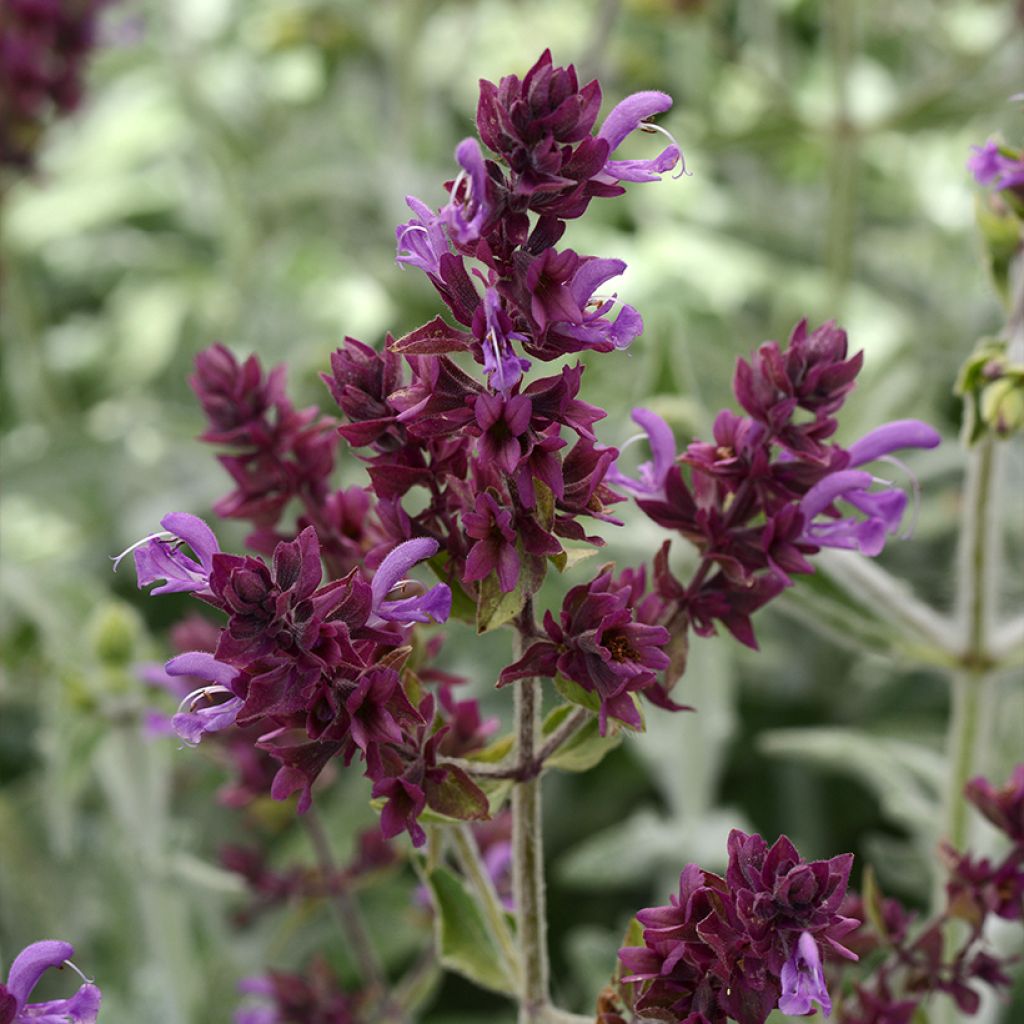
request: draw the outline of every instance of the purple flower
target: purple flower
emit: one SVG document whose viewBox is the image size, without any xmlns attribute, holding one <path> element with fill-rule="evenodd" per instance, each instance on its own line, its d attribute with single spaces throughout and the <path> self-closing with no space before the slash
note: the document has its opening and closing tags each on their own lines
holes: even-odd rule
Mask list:
<svg viewBox="0 0 1024 1024">
<path fill-rule="evenodd" d="M 468 555 L 463 579 L 467 582 L 482 580 L 492 572 L 496 572 L 501 592 L 508 593 L 514 589 L 519 578 L 520 568 L 519 558 L 516 548 L 516 534 L 513 528 L 511 510 L 501 507 L 490 492 L 477 495 L 473 512 L 465 512 L 462 517 L 463 525 L 467 535 L 476 541 Z"/>
<path fill-rule="evenodd" d="M 1024 762 L 1015 765 L 1010 778 L 1003 787 L 998 788 L 986 779 L 980 776 L 971 779 L 967 784 L 965 791 L 966 798 L 994 825 L 1008 836 L 1016 845 L 1024 844 Z"/>
<path fill-rule="evenodd" d="M 638 478 L 628 477 L 618 470 L 617 465 L 613 465 L 606 476 L 606 481 L 639 497 L 658 500 L 665 500 L 665 479 L 676 459 L 675 439 L 671 429 L 663 419 L 651 411 L 643 408 L 632 410 L 631 418 L 645 431 L 654 460 L 640 464 L 637 468 Z M 620 454 L 634 440 L 640 440 L 639 436 L 619 447 Z"/>
<path fill-rule="evenodd" d="M 1006 189 L 1024 185 L 1024 157 L 1006 155 L 1007 151 L 991 138 L 982 146 L 972 146 L 973 155 L 967 160 L 967 168 L 980 185 L 993 186 L 998 190 Z"/>
<path fill-rule="evenodd" d="M 549 639 L 533 644 L 519 661 L 504 670 L 499 685 L 533 675 L 552 678 L 559 673 L 600 698 L 599 726 L 601 734 L 605 734 L 609 714 L 633 728 L 641 728 L 642 721 L 631 694 L 657 682 L 657 672 L 669 667 L 669 659 L 663 649 L 671 637 L 665 628 L 635 621 L 631 604 L 632 593 L 629 585 L 616 585 L 609 569 L 587 584 L 573 588 L 566 596 L 558 623 L 548 612 L 543 624 Z"/>
<path fill-rule="evenodd" d="M 812 1011 L 812 1001 L 817 1001 L 825 1015 L 830 1015 L 832 1006 L 826 986 L 817 944 L 809 932 L 803 931 L 789 960 L 783 965 L 780 978 L 782 989 L 778 1007 L 783 1013 L 793 1016 L 806 1015 Z"/>
<path fill-rule="evenodd" d="M 164 668 L 170 677 L 187 676 L 205 680 L 209 684 L 192 691 L 182 701 L 179 707 L 189 709 L 173 715 L 172 728 L 184 742 L 191 746 L 197 745 L 205 733 L 221 731 L 233 725 L 244 702 L 231 688 L 239 673 L 232 667 L 216 660 L 209 652 L 186 652 L 169 660 Z M 227 694 L 229 700 L 200 708 L 200 702 Z"/>
<path fill-rule="evenodd" d="M 806 525 L 801 539 L 815 545 L 856 549 L 867 556 L 876 556 L 883 549 L 887 535 L 898 531 L 907 500 L 905 492 L 894 488 L 870 489 L 876 480 L 870 473 L 847 467 L 828 474 L 808 490 L 798 504 Z M 918 420 L 902 420 L 883 425 L 856 442 L 849 450 L 849 466 L 854 467 L 879 459 L 891 458 L 888 453 L 901 448 L 932 448 L 940 443 L 940 436 L 933 428 Z M 842 517 L 835 510 L 834 503 L 841 500 L 864 515 Z"/>
<path fill-rule="evenodd" d="M 54 940 L 43 940 L 26 947 L 15 959 L 11 965 L 6 984 L 0 983 L 0 1024 L 96 1024 L 101 1001 L 100 989 L 87 980 L 71 998 L 38 1003 L 27 1003 L 28 998 L 46 970 L 70 966 L 80 974 L 69 961 L 75 951 L 70 943 Z"/>
<path fill-rule="evenodd" d="M 487 198 L 488 175 L 483 155 L 476 140 L 472 138 L 466 138 L 456 146 L 455 157 L 462 170 L 452 186 L 450 202 L 440 211 L 440 216 L 447 225 L 454 241 L 463 246 L 478 240 L 491 211 Z"/>
<path fill-rule="evenodd" d="M 502 307 L 500 296 L 496 289 L 487 288 L 484 293 L 483 300 L 474 314 L 473 324 L 474 332 L 481 342 L 484 369 L 491 387 L 503 393 L 508 393 L 519 381 L 531 365 L 529 360 L 516 355 L 511 343 L 515 340 L 523 341 L 525 336 L 512 330 L 512 321 Z"/>
<path fill-rule="evenodd" d="M 601 175 L 614 181 L 648 182 L 658 180 L 661 174 L 675 167 L 682 159 L 680 149 L 670 134 L 646 121 L 650 116 L 669 110 L 672 105 L 672 98 L 661 92 L 647 91 L 630 95 L 615 106 L 603 122 L 596 138 L 607 141 L 609 154 L 613 153 L 624 139 L 636 130 L 664 132 L 672 143 L 656 157 L 649 160 L 607 160 L 602 168 Z"/>
<path fill-rule="evenodd" d="M 435 555 L 439 548 L 438 542 L 429 538 L 417 538 L 400 544 L 389 553 L 377 570 L 371 583 L 372 599 L 372 614 L 369 625 L 380 624 L 372 618 L 403 624 L 447 621 L 451 608 L 451 592 L 449 587 L 442 583 L 423 591 L 418 584 L 405 579 L 406 574 L 416 564 Z M 402 588 L 401 594 L 395 593 L 397 588 Z M 419 592 L 405 594 L 419 588 Z"/>
<path fill-rule="evenodd" d="M 180 592 L 195 592 L 208 590 L 214 555 L 220 551 L 215 535 L 203 520 L 187 513 L 170 513 L 161 520 L 164 532 L 144 538 L 114 559 L 114 570 L 131 550 L 134 554 L 139 589 L 162 579 L 166 582 L 151 591 L 152 595 Z M 186 543 L 197 557 L 190 557 L 181 547 Z"/>
<path fill-rule="evenodd" d="M 413 196 L 406 196 L 406 203 L 417 216 L 396 228 L 396 243 L 397 251 L 396 262 L 416 267 L 435 277 L 439 275 L 441 257 L 450 251 L 440 218 L 425 203 Z"/>
</svg>

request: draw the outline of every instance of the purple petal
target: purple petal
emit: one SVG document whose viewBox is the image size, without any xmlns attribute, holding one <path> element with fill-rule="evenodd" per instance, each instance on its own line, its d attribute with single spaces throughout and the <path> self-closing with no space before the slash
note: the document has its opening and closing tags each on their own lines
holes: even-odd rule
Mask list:
<svg viewBox="0 0 1024 1024">
<path fill-rule="evenodd" d="M 850 466 L 854 467 L 873 461 L 893 451 L 903 448 L 934 448 L 940 443 L 941 437 L 931 426 L 919 420 L 908 419 L 887 423 L 873 430 L 852 445 L 848 450 L 851 457 Z"/>
<path fill-rule="evenodd" d="M 648 160 L 638 159 L 607 161 L 602 168 L 602 173 L 619 181 L 646 182 L 659 180 L 662 174 L 674 168 L 683 156 L 677 144 L 673 144 L 667 147 L 656 157 Z"/>
<path fill-rule="evenodd" d="M 161 520 L 161 524 L 166 530 L 187 543 L 199 559 L 200 563 L 208 572 L 212 566 L 212 557 L 221 550 L 212 529 L 200 518 L 187 513 L 170 513 Z"/>
<path fill-rule="evenodd" d="M 16 957 L 10 968 L 7 984 L 7 988 L 22 1007 L 26 1003 L 28 997 L 45 971 L 51 968 L 59 967 L 73 956 L 74 948 L 70 943 L 57 940 L 45 940 L 29 945 Z"/>
<path fill-rule="evenodd" d="M 26 1006 L 23 1011 L 23 1016 L 17 1019 L 33 1024 L 94 1024 L 97 1020 L 102 998 L 99 988 L 92 984 L 87 984 L 80 987 L 77 993 L 69 999 L 50 1001 Z"/>
<path fill-rule="evenodd" d="M 375 573 L 371 585 L 373 609 L 377 610 L 388 594 L 407 574 L 414 565 L 436 554 L 440 546 L 438 542 L 430 538 L 415 538 L 398 545 L 388 554 Z"/>
<path fill-rule="evenodd" d="M 639 127 L 640 123 L 650 116 L 667 111 L 671 108 L 673 101 L 667 94 L 655 91 L 646 91 L 630 95 L 615 106 L 605 119 L 597 135 L 598 138 L 605 139 L 609 145 L 609 153 L 613 152 L 628 135 Z"/>
<path fill-rule="evenodd" d="M 376 611 L 383 620 L 404 623 L 419 622 L 423 623 L 431 621 L 441 623 L 446 622 L 450 614 L 452 600 L 451 589 L 443 583 L 433 587 L 424 594 L 398 600 L 382 602 Z"/>
<path fill-rule="evenodd" d="M 783 966 L 780 979 L 782 990 L 778 1005 L 779 1010 L 788 1015 L 795 1016 L 805 1015 L 812 1010 L 812 1001 L 817 1001 L 826 1016 L 831 1013 L 832 1005 L 826 986 L 817 944 L 811 934 L 805 931 L 801 935 L 796 948 Z"/>
<path fill-rule="evenodd" d="M 165 665 L 166 673 L 173 677 L 191 675 L 228 688 L 238 675 L 238 670 L 216 659 L 212 653 L 195 651 L 184 653 L 171 658 Z"/>
<path fill-rule="evenodd" d="M 233 697 L 220 704 L 190 712 L 180 712 L 172 717 L 172 728 L 182 740 L 193 746 L 198 744 L 204 734 L 221 731 L 233 725 L 244 703 L 240 697 Z"/>
<path fill-rule="evenodd" d="M 865 471 L 845 470 L 830 474 L 809 489 L 800 502 L 800 510 L 806 522 L 810 522 L 816 516 L 830 506 L 835 499 L 854 489 L 866 490 L 873 483 L 873 477 Z"/>
<path fill-rule="evenodd" d="M 573 276 L 571 284 L 571 290 L 573 297 L 581 308 L 586 304 L 598 287 L 607 281 L 622 274 L 628 268 L 623 260 L 608 258 L 595 258 L 586 260 L 579 268 Z"/>
</svg>

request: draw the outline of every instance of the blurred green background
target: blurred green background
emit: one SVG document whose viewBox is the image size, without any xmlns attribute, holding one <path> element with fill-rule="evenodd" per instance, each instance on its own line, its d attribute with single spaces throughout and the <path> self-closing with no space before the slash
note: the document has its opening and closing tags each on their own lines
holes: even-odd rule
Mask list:
<svg viewBox="0 0 1024 1024">
<path fill-rule="evenodd" d="M 440 305 L 424 276 L 394 265 L 394 233 L 408 192 L 438 206 L 456 142 L 473 131 L 477 78 L 524 72 L 543 48 L 602 81 L 606 109 L 632 90 L 667 90 L 676 106 L 659 121 L 678 138 L 693 176 L 637 187 L 570 226 L 566 244 L 630 264 L 618 293 L 642 312 L 647 330 L 629 352 L 589 359 L 584 397 L 609 409 L 600 437 L 613 445 L 631 435 L 630 407 L 651 404 L 684 435 L 707 435 L 737 359 L 765 338 L 784 338 L 798 318 L 841 320 L 867 364 L 842 424 L 846 441 L 887 419 L 917 416 L 938 425 L 949 443 L 912 461 L 924 495 L 913 540 L 889 549 L 883 562 L 941 610 L 949 607 L 962 466 L 953 379 L 977 337 L 999 329 L 1003 314 L 988 282 L 974 228 L 974 187 L 963 167 L 971 146 L 996 133 L 1020 141 L 1021 28 L 1011 4 L 978 0 L 689 0 L 417 2 L 337 0 L 156 0 L 112 5 L 82 112 L 49 131 L 34 179 L 15 182 L 3 198 L 2 579 L 0 714 L 0 960 L 40 937 L 66 937 L 105 992 L 104 1021 L 209 1024 L 230 1019 L 238 979 L 269 966 L 294 967 L 311 948 L 337 945 L 325 915 L 294 905 L 240 931 L 229 922 L 243 887 L 217 864 L 216 849 L 239 824 L 213 802 L 222 774 L 211 756 L 142 738 L 138 718 L 153 696 L 136 679 L 134 663 L 168 656 L 166 633 L 187 602 L 140 597 L 129 568 L 113 577 L 109 559 L 175 509 L 204 515 L 229 486 L 211 453 L 195 440 L 204 423 L 185 381 L 196 352 L 215 341 L 288 367 L 293 399 L 330 408 L 318 375 L 345 334 L 376 344 L 432 318 Z M 699 644 L 679 692 L 700 714 L 652 717 L 650 734 L 619 749 L 587 776 L 551 775 L 546 790 L 556 988 L 563 1003 L 584 1011 L 609 973 L 629 913 L 667 895 L 688 859 L 720 867 L 732 825 L 790 834 L 807 857 L 851 850 L 875 861 L 884 887 L 920 905 L 927 901 L 948 687 L 927 657 L 819 581 L 759 622 L 762 654 L 743 652 L 728 638 Z M 393 966 L 409 961 L 424 912 L 411 905 L 412 878 L 399 872 L 368 900 L 371 922 Z M 448 979 L 427 1018 L 434 1024 L 512 1021 L 508 1005 Z M 470 675 L 495 714 L 511 714 L 490 686 L 506 652 L 465 632 L 447 645 L 448 664 Z M 1003 776 L 1024 735 L 1020 674 L 1001 680 L 1000 718 L 988 754 L 993 775 Z M 366 785 L 349 772 L 325 796 L 325 814 L 343 852 L 356 823 L 370 823 Z M 632 512 L 609 554 L 621 563 L 650 560 L 663 534 Z M 1020 447 L 1011 452 L 1006 493 L 1021 495 Z M 276 852 L 309 858 L 301 835 L 282 834 Z M 1011 516 L 1008 557 L 1019 566 L 1021 521 Z M 244 529 L 220 524 L 222 546 L 238 550 Z M 361 481 L 359 462 L 345 458 L 340 480 Z M 1020 609 L 1020 578 L 1002 596 Z"/>
</svg>

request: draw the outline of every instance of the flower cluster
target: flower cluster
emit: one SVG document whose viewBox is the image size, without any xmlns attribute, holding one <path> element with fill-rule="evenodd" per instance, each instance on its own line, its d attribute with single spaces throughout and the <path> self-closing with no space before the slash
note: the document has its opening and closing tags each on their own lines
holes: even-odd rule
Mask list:
<svg viewBox="0 0 1024 1024">
<path fill-rule="evenodd" d="M 172 721 L 175 731 L 189 744 L 234 725 L 258 725 L 263 733 L 259 745 L 281 764 L 271 785 L 271 795 L 281 800 L 298 790 L 300 812 L 310 806 L 312 783 L 335 755 L 348 764 L 358 754 L 374 784 L 373 795 L 386 799 L 381 824 L 387 837 L 407 829 L 418 845 L 426 838 L 416 819 L 426 806 L 463 818 L 484 817 L 487 799 L 458 766 L 435 763 L 449 728 L 435 722 L 435 699 L 427 693 L 413 703 L 401 674 L 412 650 L 405 642 L 412 623 L 447 620 L 452 594 L 444 583 L 409 595 L 401 588 L 408 570 L 437 551 L 436 543 L 426 538 L 400 544 L 383 561 L 369 581 L 357 569 L 323 586 L 320 544 L 314 527 L 306 527 L 295 540 L 278 543 L 270 566 L 257 557 L 223 554 L 210 528 L 195 516 L 174 512 L 161 521 L 168 535 L 148 537 L 133 552 L 140 587 L 162 581 L 154 592 L 191 592 L 228 616 L 214 652 L 192 651 L 174 657 L 165 666 L 169 676 L 193 676 L 205 684 L 186 697 Z"/>
<path fill-rule="evenodd" d="M 345 990 L 326 961 L 320 956 L 313 960 L 305 973 L 300 974 L 271 971 L 264 975 L 249 978 L 240 983 L 241 992 L 250 998 L 245 1006 L 234 1013 L 234 1024 L 355 1024 L 366 1019 L 360 1012 L 362 1002 L 358 993 L 352 994 Z"/>
<path fill-rule="evenodd" d="M 60 1021 L 66 1024 L 95 1024 L 101 1004 L 101 991 L 87 979 L 72 997 L 40 1003 L 28 1003 L 29 996 L 47 969 L 69 967 L 80 974 L 71 962 L 74 951 L 72 944 L 56 940 L 45 940 L 34 943 L 22 950 L 12 963 L 5 983 L 0 982 L 0 1024 L 44 1024 L 48 1021 Z"/>
<path fill-rule="evenodd" d="M 196 370 L 190 382 L 209 423 L 200 439 L 229 450 L 218 458 L 234 482 L 236 489 L 215 504 L 214 510 L 220 517 L 248 520 L 254 527 L 246 542 L 254 550 L 269 556 L 280 541 L 290 539 L 305 526 L 315 525 L 325 561 L 333 575 L 341 576 L 363 562 L 369 551 L 382 541 L 372 513 L 370 496 L 362 488 L 333 489 L 328 482 L 335 467 L 337 442 L 336 421 L 312 408 L 297 411 L 285 393 L 285 368 L 279 365 L 266 374 L 255 355 L 240 363 L 223 345 L 216 345 L 196 356 Z M 302 507 L 296 530 L 281 529 L 283 512 L 293 503 Z"/>
<path fill-rule="evenodd" d="M 618 952 L 623 965 L 622 985 L 636 985 L 633 1009 L 639 1015 L 694 1024 L 724 1024 L 729 1018 L 741 1024 L 762 1024 L 775 1007 L 790 1015 L 808 1014 L 816 1003 L 828 1014 L 832 1003 L 824 981 L 823 960 L 837 956 L 857 959 L 842 941 L 859 923 L 841 913 L 853 857 L 850 853 L 824 861 L 804 862 L 788 838 L 780 837 L 771 847 L 759 836 L 733 830 L 728 841 L 729 864 L 724 878 L 690 864 L 681 873 L 678 894 L 671 897 L 669 905 L 641 910 L 636 916 L 643 928 L 643 946 L 627 946 Z"/>
<path fill-rule="evenodd" d="M 879 427 L 847 449 L 830 442 L 838 425 L 835 417 L 862 366 L 862 353 L 849 356 L 846 333 L 831 322 L 810 332 L 803 321 L 793 331 L 785 350 L 772 340 L 761 345 L 750 360 L 739 360 L 733 382 L 735 394 L 747 417 L 723 409 L 714 421 L 712 442 L 693 441 L 678 458 L 671 429 L 650 410 L 635 410 L 634 418 L 649 437 L 653 458 L 632 478 L 613 468 L 610 481 L 634 495 L 640 508 L 659 525 L 678 532 L 698 548 L 700 564 L 686 587 L 669 572 L 666 549 L 655 563 L 656 581 L 670 620 L 687 622 L 700 635 L 710 635 L 720 623 L 745 645 L 757 647 L 750 615 L 792 584 L 792 576 L 814 571 L 807 557 L 826 547 L 851 549 L 872 557 L 880 553 L 889 535 L 898 533 L 908 499 L 904 491 L 862 468 L 903 448 L 933 448 L 941 438 L 930 426 L 915 420 L 894 421 Z"/>
<path fill-rule="evenodd" d="M 966 786 L 965 796 L 1010 842 L 1006 855 L 995 861 L 943 847 L 948 874 L 946 911 L 915 929 L 912 916 L 897 901 L 874 894 L 871 907 L 859 896 L 847 911 L 862 918 L 862 926 L 850 936 L 848 944 L 861 954 L 884 953 L 870 975 L 858 983 L 839 1008 L 841 1024 L 910 1024 L 922 1003 L 939 992 L 954 1000 L 961 1015 L 974 1016 L 981 1004 L 978 982 L 998 990 L 1011 984 L 1006 970 L 1011 961 L 985 949 L 984 936 L 987 923 L 994 917 L 1012 921 L 1024 920 L 1024 764 L 1017 765 L 1005 787 L 997 788 L 980 776 Z"/>
<path fill-rule="evenodd" d="M 55 114 L 64 114 L 76 109 L 82 97 L 84 72 L 88 56 L 95 45 L 98 15 L 108 0 L 5 0 L 0 16 L 0 163 L 22 169 L 31 167 L 34 152 L 46 122 Z"/>
</svg>

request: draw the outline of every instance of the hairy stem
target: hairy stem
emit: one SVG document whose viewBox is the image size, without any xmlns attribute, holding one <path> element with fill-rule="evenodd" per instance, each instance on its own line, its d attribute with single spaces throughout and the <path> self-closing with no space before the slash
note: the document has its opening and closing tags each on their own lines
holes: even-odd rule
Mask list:
<svg viewBox="0 0 1024 1024">
<path fill-rule="evenodd" d="M 339 870 L 323 825 L 315 809 L 311 807 L 301 818 L 309 836 L 319 866 L 325 877 L 325 883 L 333 909 L 350 950 L 357 963 L 364 985 L 372 1001 L 379 1001 L 383 1007 L 382 1020 L 404 1021 L 406 1016 L 390 1004 L 385 973 L 377 957 L 359 907 L 352 893 L 343 887 L 335 887 L 332 883 Z"/>
<path fill-rule="evenodd" d="M 548 966 L 541 811 L 541 776 L 527 777 L 533 764 L 540 723 L 540 686 L 537 678 L 526 678 L 515 682 L 516 754 L 523 780 L 515 785 L 512 796 L 514 893 L 516 902 L 519 950 L 522 967 L 520 997 L 519 1024 L 541 1024 L 548 1001 Z M 516 657 L 520 657 L 524 637 L 532 635 L 533 607 L 528 603 L 520 622 Z"/>
<path fill-rule="evenodd" d="M 505 915 L 505 910 L 481 856 L 477 843 L 468 825 L 462 824 L 452 830 L 455 853 L 461 869 L 473 888 L 496 945 L 503 955 L 511 975 L 517 978 L 520 974 L 519 951 Z"/>
</svg>

